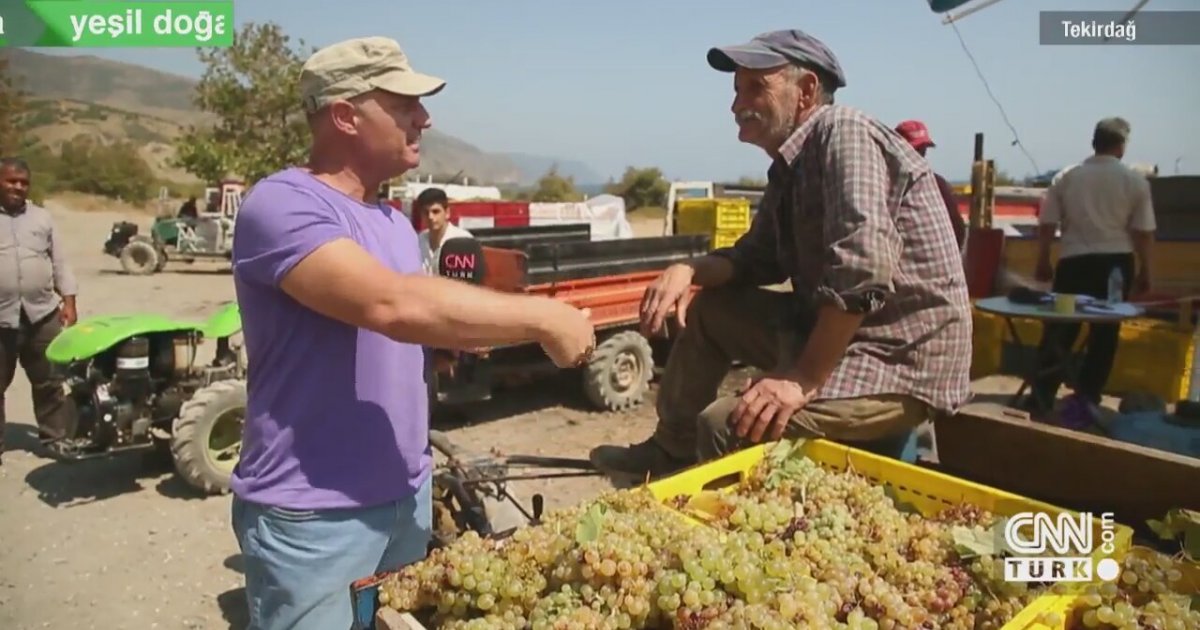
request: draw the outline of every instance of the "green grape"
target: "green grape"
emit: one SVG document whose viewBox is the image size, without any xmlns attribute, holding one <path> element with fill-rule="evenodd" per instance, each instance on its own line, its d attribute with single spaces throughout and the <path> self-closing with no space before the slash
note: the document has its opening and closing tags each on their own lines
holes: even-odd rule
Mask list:
<svg viewBox="0 0 1200 630">
<path fill-rule="evenodd" d="M 1071 592 L 1064 587 L 1005 582 L 1002 559 L 988 556 L 961 558 L 953 540 L 952 527 L 991 528 L 996 517 L 972 506 L 955 506 L 927 517 L 899 511 L 881 486 L 856 474 L 828 470 L 801 458 L 776 469 L 759 465 L 738 486 L 720 494 L 712 526 L 691 526 L 642 489 L 613 491 L 575 507 L 547 514 L 540 525 L 518 529 L 503 541 L 488 540 L 469 533 L 385 579 L 380 586 L 379 604 L 424 615 L 436 629 L 607 630 L 685 628 L 767 630 L 792 628 L 998 630 L 1042 593 Z M 1087 587 L 1070 616 L 1083 626 L 1117 630 L 1145 627 L 1163 630 L 1200 628 L 1200 614 L 1190 609 L 1188 594 L 1172 590 L 1184 587 L 1180 568 L 1170 557 L 1129 555 L 1123 561 L 1119 580 Z M 599 528 L 578 539 L 580 521 L 596 501 L 607 506 Z M 1036 621 L 1059 628 L 1067 618 L 1060 613 L 1042 613 Z"/>
</svg>

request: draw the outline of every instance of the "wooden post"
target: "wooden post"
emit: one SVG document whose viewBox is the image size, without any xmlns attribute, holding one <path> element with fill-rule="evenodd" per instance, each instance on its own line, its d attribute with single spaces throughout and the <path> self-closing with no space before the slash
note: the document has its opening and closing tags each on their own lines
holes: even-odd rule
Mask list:
<svg viewBox="0 0 1200 630">
<path fill-rule="evenodd" d="M 984 194 L 981 205 L 981 222 L 980 227 L 987 229 L 992 228 L 995 202 L 995 166 L 994 161 L 989 159 L 985 163 L 983 183 Z"/>
<path fill-rule="evenodd" d="M 969 228 L 978 229 L 984 227 L 983 219 L 984 197 L 985 165 L 983 155 L 983 133 L 975 133 L 974 155 L 971 178 L 971 193 L 969 217 Z"/>
</svg>

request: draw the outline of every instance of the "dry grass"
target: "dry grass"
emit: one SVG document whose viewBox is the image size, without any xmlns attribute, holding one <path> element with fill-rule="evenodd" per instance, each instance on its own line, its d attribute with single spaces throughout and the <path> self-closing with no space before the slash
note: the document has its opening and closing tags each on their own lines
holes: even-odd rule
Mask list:
<svg viewBox="0 0 1200 630">
<path fill-rule="evenodd" d="M 635 237 L 643 237 L 662 236 L 665 222 L 666 209 L 661 207 L 645 207 L 627 211 L 627 217 Z"/>
<path fill-rule="evenodd" d="M 62 192 L 52 194 L 47 197 L 46 202 L 76 211 L 85 212 L 137 213 L 154 216 L 160 212 L 159 202 L 155 200 L 140 205 L 95 195 L 75 192 Z M 166 204 L 166 210 L 173 213 L 183 200 L 168 200 Z"/>
</svg>

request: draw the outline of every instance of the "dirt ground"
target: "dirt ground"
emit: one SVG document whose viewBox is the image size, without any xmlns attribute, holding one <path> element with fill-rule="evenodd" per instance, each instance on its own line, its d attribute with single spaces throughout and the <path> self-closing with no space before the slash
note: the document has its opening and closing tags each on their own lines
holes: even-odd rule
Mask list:
<svg viewBox="0 0 1200 630">
<path fill-rule="evenodd" d="M 229 527 L 230 497 L 197 497 L 163 467 L 151 467 L 138 455 L 68 465 L 56 464 L 35 454 L 36 443 L 28 383 L 20 371 L 7 397 L 9 449 L 0 468 L 0 629 L 55 628 L 140 629 L 144 628 L 244 628 L 245 611 L 237 546 Z M 456 442 L 471 449 L 584 458 L 595 444 L 636 442 L 649 434 L 653 425 L 652 402 L 624 415 L 589 412 L 577 385 L 560 377 L 500 394 L 492 401 L 467 408 L 445 428 Z M 218 265 L 168 266 L 166 272 L 145 278 L 120 275 L 118 262 L 100 250 L 114 220 L 150 221 L 146 214 L 72 210 L 51 201 L 50 206 L 80 283 L 80 316 L 152 311 L 172 316 L 201 319 L 234 296 L 228 269 Z M 610 486 L 607 481 L 587 478 L 517 483 L 519 495 L 544 494 L 549 508 L 577 502 Z M 1005 378 L 990 378 L 978 384 L 980 392 L 995 394 L 1011 390 L 1015 383 Z M 643 224 L 636 226 L 641 234 L 660 234 L 660 226 Z"/>
</svg>

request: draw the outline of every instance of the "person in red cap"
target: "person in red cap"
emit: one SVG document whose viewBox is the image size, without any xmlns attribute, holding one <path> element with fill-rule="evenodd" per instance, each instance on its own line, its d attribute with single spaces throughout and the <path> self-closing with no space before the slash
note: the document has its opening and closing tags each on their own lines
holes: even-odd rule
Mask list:
<svg viewBox="0 0 1200 630">
<path fill-rule="evenodd" d="M 958 202 L 951 187 L 945 179 L 935 172 L 934 174 L 938 187 L 947 207 L 958 245 L 961 250 L 964 244 L 966 235 L 966 228 L 964 220 L 958 210 Z M 923 158 L 926 154 L 927 149 L 937 145 L 932 141 L 927 127 L 923 122 L 916 120 L 907 120 L 900 123 L 895 129 Z"/>
</svg>

